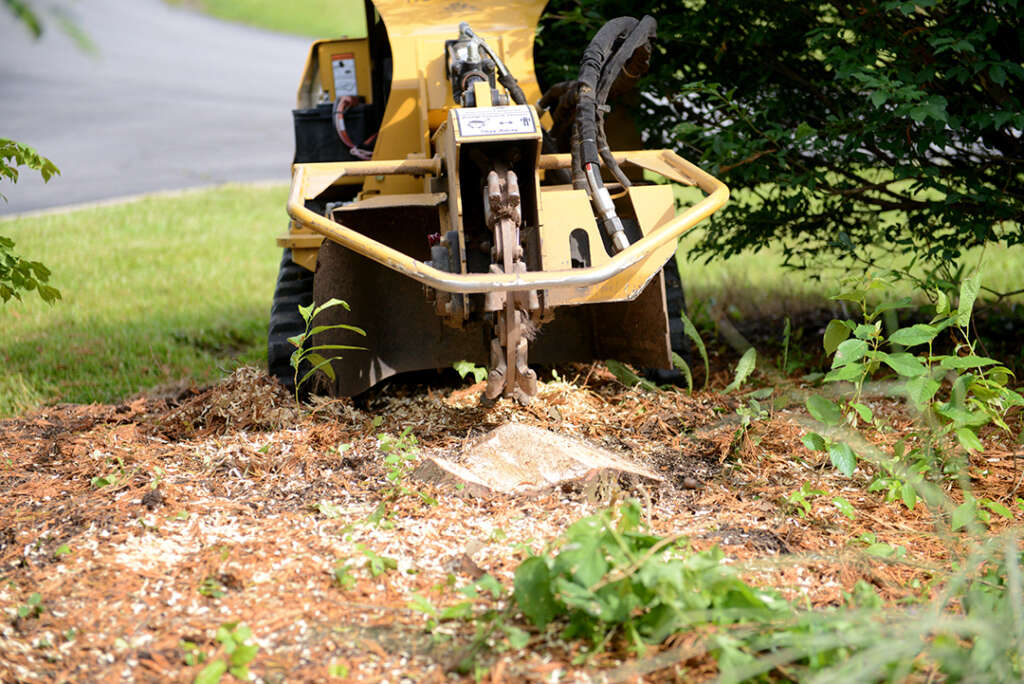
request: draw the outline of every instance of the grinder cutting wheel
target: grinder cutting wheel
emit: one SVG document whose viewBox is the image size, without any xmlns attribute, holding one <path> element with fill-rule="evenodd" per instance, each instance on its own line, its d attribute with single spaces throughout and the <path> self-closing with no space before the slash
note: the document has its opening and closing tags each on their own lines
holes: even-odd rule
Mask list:
<svg viewBox="0 0 1024 684">
<path fill-rule="evenodd" d="M 656 26 L 651 17 L 614 19 L 599 31 L 582 55 L 579 80 L 557 85 L 542 99 L 532 67 L 533 39 L 543 0 L 520 0 L 489 8 L 437 0 L 377 0 L 366 39 L 322 41 L 313 45 L 300 89 L 296 123 L 297 149 L 288 212 L 291 217 L 278 293 L 291 298 L 302 273 L 312 270 L 312 300 L 344 299 L 351 307 L 325 309 L 316 324 L 349 323 L 367 331 L 358 341 L 343 329 L 322 330 L 311 343 L 367 346 L 367 352 L 350 352 L 319 377 L 316 390 L 334 395 L 354 396 L 397 372 L 446 367 L 463 360 L 489 366 L 483 402 L 507 396 L 524 403 L 537 393 L 537 378 L 527 362 L 546 364 L 613 358 L 647 368 L 671 368 L 670 320 L 661 268 L 673 258 L 680 235 L 723 205 L 729 193 L 723 184 L 669 150 L 612 151 L 604 128 L 608 95 L 632 85 L 646 69 Z M 341 90 L 375 112 L 386 102 L 369 160 L 357 159 L 339 142 L 332 150 L 309 145 L 318 138 L 308 113 L 325 107 L 329 118 Z M 276 304 L 271 322 L 270 366 L 279 377 L 291 377 L 276 341 L 303 323 Z M 703 189 L 708 195 L 677 215 L 671 186 L 644 182 L 650 174 Z M 344 84 L 331 81 L 340 72 L 345 74 Z"/>
</svg>

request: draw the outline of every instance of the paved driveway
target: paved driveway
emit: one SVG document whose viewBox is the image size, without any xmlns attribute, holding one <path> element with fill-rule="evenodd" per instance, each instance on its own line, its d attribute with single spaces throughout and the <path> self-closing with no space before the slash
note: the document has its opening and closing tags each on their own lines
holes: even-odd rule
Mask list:
<svg viewBox="0 0 1024 684">
<path fill-rule="evenodd" d="M 287 180 L 293 147 L 291 108 L 310 40 L 280 35 L 223 22 L 153 0 L 57 0 L 98 47 L 96 56 L 83 53 L 47 13 L 45 35 L 36 42 L 6 10 L 0 11 L 0 136 L 28 143 L 56 162 L 63 174 L 44 185 L 36 172 L 24 173 L 17 186 L 0 181 L 0 192 L 8 196 L 8 204 L 0 203 L 0 214 L 18 213 L 153 191 L 217 184 L 230 181 Z"/>
</svg>

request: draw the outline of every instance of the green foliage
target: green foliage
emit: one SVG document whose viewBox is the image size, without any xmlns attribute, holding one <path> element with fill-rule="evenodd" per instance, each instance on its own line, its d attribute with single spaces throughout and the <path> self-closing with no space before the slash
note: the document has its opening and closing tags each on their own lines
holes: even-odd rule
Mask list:
<svg viewBox="0 0 1024 684">
<path fill-rule="evenodd" d="M 751 347 L 745 351 L 737 365 L 733 381 L 722 391 L 727 394 L 740 388 L 753 372 L 756 366 L 757 353 L 755 348 Z"/>
<path fill-rule="evenodd" d="M 1022 16 L 1017 0 L 932 0 L 914 3 L 890 0 L 866 4 L 847 2 L 812 5 L 794 0 L 777 4 L 736 0 L 687 2 L 606 0 L 553 0 L 539 36 L 538 68 L 546 84 L 575 78 L 583 46 L 604 21 L 614 16 L 650 14 L 658 19 L 658 36 L 649 74 L 637 86 L 638 115 L 649 146 L 665 145 L 698 159 L 733 188 L 732 201 L 713 217 L 701 251 L 727 256 L 781 239 L 790 265 L 804 265 L 824 251 L 853 260 L 866 258 L 864 248 L 880 244 L 917 259 L 950 262 L 966 248 L 989 241 L 1022 242 L 1019 226 L 1024 215 L 1024 172 L 1019 162 L 1024 148 L 1024 69 L 1021 58 Z"/>
<path fill-rule="evenodd" d="M 660 538 L 645 531 L 641 522 L 642 512 L 637 502 L 626 503 L 616 511 L 606 511 L 581 519 L 569 527 L 556 554 L 532 556 L 521 563 L 515 574 L 514 599 L 525 617 L 540 630 L 557 620 L 562 625 L 561 636 L 567 639 L 581 638 L 599 651 L 614 635 L 622 635 L 638 651 L 646 645 L 660 643 L 672 634 L 701 624 L 727 625 L 750 619 L 770 620 L 785 614 L 789 607 L 774 594 L 754 589 L 737 578 L 735 571 L 722 563 L 723 555 L 717 547 L 700 553 L 689 553 L 677 538 Z"/>
<path fill-rule="evenodd" d="M 835 299 L 857 303 L 863 312 L 862 321 L 832 320 L 826 329 L 823 346 L 834 357 L 825 382 L 852 382 L 853 395 L 838 403 L 815 393 L 806 398 L 807 411 L 819 422 L 832 427 L 845 423 L 851 427 L 880 425 L 869 407 L 861 401 L 865 383 L 877 373 L 895 373 L 897 389 L 921 414 L 916 429 L 894 447 L 891 462 L 879 462 L 880 476 L 870 487 L 871 492 L 886 488 L 890 501 L 900 497 L 911 509 L 916 501 L 915 485 L 928 471 L 959 472 L 958 464 L 966 452 L 984 450 L 976 431 L 989 423 L 1010 433 L 1004 415 L 1011 407 L 1024 405 L 1024 398 L 1008 386 L 1013 374 L 996 361 L 976 354 L 977 341 L 970 329 L 971 313 L 979 290 L 980 274 L 976 273 L 961 283 L 957 305 L 954 309 L 945 294 L 937 290 L 935 315 L 928 324 L 917 323 L 884 335 L 882 320 L 884 313 L 909 306 L 909 300 L 884 298 L 892 290 L 889 280 L 871 277 L 838 294 Z M 834 466 L 848 476 L 854 472 L 858 457 L 851 445 L 812 433 L 803 440 L 808 449 L 827 452 Z M 941 333 L 954 341 L 949 354 L 939 353 L 934 344 Z M 869 304 L 869 296 L 883 296 L 880 304 Z M 907 452 L 904 445 L 912 440 L 914 446 Z M 918 348 L 915 354 L 904 350 Z"/>
<path fill-rule="evenodd" d="M 249 665 L 255 657 L 260 647 L 256 644 L 250 642 L 252 635 L 250 628 L 243 623 L 229 622 L 218 627 L 215 638 L 221 645 L 222 656 L 211 661 L 198 674 L 194 680 L 194 684 L 215 684 L 221 681 L 224 674 L 229 673 L 236 679 L 247 681 L 250 677 Z M 207 658 L 195 645 L 188 642 L 182 642 L 186 663 L 191 665 L 204 662 Z"/>
<path fill-rule="evenodd" d="M 628 388 L 637 387 L 650 391 L 658 391 L 660 388 L 654 383 L 641 377 L 625 364 L 616 360 L 608 359 L 605 364 L 609 371 L 614 375 L 617 380 Z"/>
<path fill-rule="evenodd" d="M 16 614 L 19 619 L 27 619 L 39 617 L 46 609 L 42 602 L 42 596 L 37 592 L 33 592 L 28 598 L 25 604 L 18 606 Z"/>
<path fill-rule="evenodd" d="M 487 368 L 480 366 L 468 361 L 463 360 L 453 363 L 453 369 L 459 373 L 460 377 L 464 379 L 468 375 L 472 375 L 476 383 L 482 382 L 487 379 L 488 372 Z"/>
<path fill-rule="evenodd" d="M 13 298 L 21 300 L 21 292 L 36 291 L 43 301 L 50 304 L 61 298 L 60 291 L 46 284 L 51 276 L 50 270 L 40 262 L 27 260 L 14 253 L 15 242 L 8 237 L 0 234 L 0 299 L 5 303 Z M 20 143 L 4 138 L 0 138 L 0 180 L 8 180 L 12 183 L 16 183 L 19 177 L 19 167 L 23 166 L 38 171 L 45 182 L 60 172 L 52 161 L 40 155 L 32 148 Z M 21 15 L 20 11 L 29 12 L 28 7 L 18 1 L 5 0 L 18 15 L 31 17 L 35 15 Z M 7 201 L 7 197 L 0 192 L 0 200 Z"/>
<path fill-rule="evenodd" d="M 364 347 L 336 344 L 325 344 L 313 345 L 307 344 L 313 336 L 331 330 L 346 330 L 365 336 L 365 331 L 358 327 L 346 324 L 313 325 L 313 322 L 321 312 L 340 305 L 347 311 L 351 309 L 345 301 L 333 298 L 319 305 L 298 306 L 298 310 L 305 323 L 304 333 L 289 338 L 289 342 L 296 347 L 290 359 L 290 364 L 294 370 L 294 387 L 296 403 L 300 402 L 300 389 L 317 371 L 321 371 L 333 381 L 336 377 L 332 362 L 341 359 L 340 355 L 334 354 L 328 358 L 318 352 L 324 351 L 357 350 L 365 350 Z"/>
</svg>

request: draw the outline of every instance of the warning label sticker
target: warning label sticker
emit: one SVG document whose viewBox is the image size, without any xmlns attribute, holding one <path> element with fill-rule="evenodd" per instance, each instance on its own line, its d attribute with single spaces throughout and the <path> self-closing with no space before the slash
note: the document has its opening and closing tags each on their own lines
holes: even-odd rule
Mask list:
<svg viewBox="0 0 1024 684">
<path fill-rule="evenodd" d="M 514 106 L 482 107 L 459 108 L 454 111 L 458 125 L 459 133 L 462 137 L 493 136 L 525 134 L 536 133 L 537 128 L 529 105 L 516 105 Z"/>
<path fill-rule="evenodd" d="M 341 54 L 332 54 L 331 58 L 335 91 L 335 97 L 352 96 L 358 95 L 358 90 L 354 54 L 350 53 L 345 53 Z"/>
</svg>

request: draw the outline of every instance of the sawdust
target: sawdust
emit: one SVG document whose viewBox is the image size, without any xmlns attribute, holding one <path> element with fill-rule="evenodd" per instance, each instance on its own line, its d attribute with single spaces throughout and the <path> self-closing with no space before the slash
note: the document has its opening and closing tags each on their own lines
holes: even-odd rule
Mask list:
<svg viewBox="0 0 1024 684">
<path fill-rule="evenodd" d="M 890 602 L 916 594 L 951 558 L 923 505 L 912 511 L 867 491 L 867 467 L 847 479 L 829 466 L 826 456 L 803 448 L 800 406 L 777 409 L 744 432 L 735 418 L 736 400 L 713 393 L 652 393 L 625 389 L 598 365 L 565 369 L 560 379 L 542 383 L 536 403 L 526 409 L 506 400 L 487 410 L 477 406 L 480 387 L 436 388 L 378 396 L 367 410 L 346 401 L 318 401 L 308 412 L 296 412 L 288 396 L 258 370 L 242 369 L 218 385 L 178 401 L 142 398 L 119 406 L 56 406 L 0 425 L 0 681 L 192 681 L 201 666 L 186 664 L 183 640 L 215 654 L 214 630 L 225 622 L 244 621 L 261 647 L 251 667 L 260 681 L 325 681 L 331 668 L 355 681 L 450 681 L 459 677 L 446 671 L 472 636 L 472 627 L 450 622 L 428 635 L 423 614 L 408 607 L 417 594 L 443 608 L 464 598 L 454 590 L 487 571 L 508 587 L 526 548 L 539 551 L 580 517 L 629 496 L 640 500 L 655 534 L 686 534 L 695 550 L 718 544 L 749 580 L 812 606 L 837 605 L 858 580 L 867 580 Z M 507 423 L 530 426 L 597 444 L 660 475 L 665 480 L 582 482 L 531 495 L 472 496 L 454 486 L 405 483 L 424 495 L 393 496 L 378 438 L 410 428 L 422 453 L 455 455 L 485 432 Z M 627 677 L 629 654 L 613 650 L 582 665 L 573 665 L 574 645 L 494 654 L 489 677 L 492 682 L 546 681 L 558 674 L 582 682 L 599 670 Z M 973 458 L 968 471 L 978 494 L 1010 505 L 1022 486 L 1021 449 L 1001 433 L 985 431 L 986 452 Z M 644 681 L 672 680 L 672 666 L 685 662 L 693 679 L 714 677 L 714 664 L 689 633 L 647 654 L 666 658 L 665 674 L 644 674 Z M 867 532 L 879 542 L 904 547 L 907 563 L 887 562 L 861 553 Z M 805 516 L 785 500 L 806 481 L 819 491 Z M 37 616 L 17 619 L 15 611 L 38 591 L 45 609 Z M 878 402 L 876 409 L 899 429 L 903 409 L 897 402 Z M 367 565 L 373 556 L 393 560 L 393 568 L 375 575 Z M 839 495 L 856 511 L 850 520 L 832 502 Z M 877 434 L 877 444 L 895 439 L 894 434 Z"/>
</svg>

